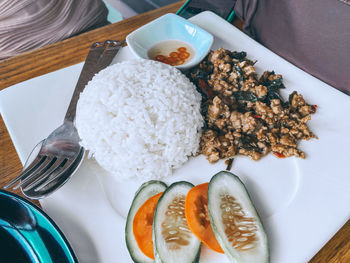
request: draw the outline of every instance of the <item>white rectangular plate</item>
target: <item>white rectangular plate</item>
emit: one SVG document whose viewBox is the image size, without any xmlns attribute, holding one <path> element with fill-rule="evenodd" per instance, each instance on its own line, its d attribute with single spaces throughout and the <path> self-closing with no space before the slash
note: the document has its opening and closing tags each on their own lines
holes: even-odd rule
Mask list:
<svg viewBox="0 0 350 263">
<path fill-rule="evenodd" d="M 270 155 L 257 162 L 243 157 L 235 158 L 232 171 L 242 179 L 251 195 L 262 218 L 270 242 L 271 262 L 295 263 L 308 261 L 333 235 L 346 221 L 350 215 L 350 178 L 349 174 L 350 166 L 349 158 L 350 154 L 350 98 L 342 93 L 304 72 L 265 48 L 225 21 L 211 12 L 205 12 L 189 19 L 215 36 L 214 49 L 221 47 L 239 51 L 245 50 L 251 60 L 258 60 L 256 67 L 259 74 L 266 70 L 274 70 L 283 76 L 286 89 L 282 91 L 285 98 L 294 90 L 303 94 L 307 102 L 318 105 L 317 113 L 312 116 L 309 127 L 320 139 L 300 142 L 300 147 L 307 155 L 305 160 L 294 158 L 278 159 Z M 58 224 L 72 245 L 80 262 L 131 262 L 124 240 L 125 217 L 134 193 L 140 182 L 115 183 L 109 179 L 92 160 L 85 160 L 78 172 L 66 185 L 49 197 L 41 201 L 43 208 Z M 52 130 L 60 125 L 82 67 L 82 63 L 20 83 L 0 92 L 0 111 L 22 162 L 24 162 L 30 151 L 38 141 L 46 137 Z M 169 183 L 179 180 L 186 180 L 196 184 L 208 181 L 217 172 L 225 168 L 223 161 L 211 166 L 202 155 L 190 160 L 185 166 L 174 172 L 174 176 L 164 181 Z M 213 252 L 203 246 L 200 262 L 228 262 L 224 256 Z M 128 49 L 124 48 L 117 56 L 114 62 L 133 58 Z"/>
</svg>

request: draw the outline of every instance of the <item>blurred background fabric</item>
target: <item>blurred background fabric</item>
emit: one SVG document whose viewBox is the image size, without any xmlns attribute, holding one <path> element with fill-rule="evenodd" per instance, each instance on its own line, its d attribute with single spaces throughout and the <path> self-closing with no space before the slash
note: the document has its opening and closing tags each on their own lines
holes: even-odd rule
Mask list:
<svg viewBox="0 0 350 263">
<path fill-rule="evenodd" d="M 27 51 L 59 41 L 82 32 L 107 24 L 107 20 L 108 10 L 102 0 L 0 0 L 0 59 L 11 57 Z"/>
<path fill-rule="evenodd" d="M 256 0 L 237 0 L 235 8 L 235 13 L 240 19 L 244 21 L 244 31 L 250 36 L 266 47 L 300 68 L 350 96 L 350 5 L 340 0 L 320 0 L 316 1 L 302 0 L 295 1 L 285 0 L 266 0 L 262 1 Z"/>
<path fill-rule="evenodd" d="M 173 3 L 180 1 L 178 0 L 104 0 L 107 5 L 109 5 L 116 10 L 121 14 L 123 18 L 128 18 L 136 15 L 142 13 Z"/>
</svg>

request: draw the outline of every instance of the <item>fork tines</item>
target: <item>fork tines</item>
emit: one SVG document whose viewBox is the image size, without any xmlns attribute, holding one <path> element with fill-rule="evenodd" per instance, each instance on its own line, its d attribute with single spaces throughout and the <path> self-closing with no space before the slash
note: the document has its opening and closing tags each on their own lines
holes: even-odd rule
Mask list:
<svg viewBox="0 0 350 263">
<path fill-rule="evenodd" d="M 62 186 L 79 166 L 84 156 L 85 152 L 84 148 L 80 146 L 78 133 L 74 125 L 74 121 L 76 110 L 76 105 L 81 92 L 83 91 L 87 83 L 91 80 L 93 76 L 101 70 L 110 65 L 113 59 L 121 47 L 125 45 L 125 41 L 106 40 L 102 43 L 98 42 L 93 44 L 90 49 L 77 83 L 69 106 L 65 116 L 63 124 L 52 132 L 47 139 L 38 144 L 37 147 L 41 147 L 39 152 L 35 159 L 22 171 L 23 172 L 3 188 L 8 188 L 15 185 L 14 189 L 21 188 L 23 192 L 27 197 L 37 199 L 45 196 Z"/>
</svg>

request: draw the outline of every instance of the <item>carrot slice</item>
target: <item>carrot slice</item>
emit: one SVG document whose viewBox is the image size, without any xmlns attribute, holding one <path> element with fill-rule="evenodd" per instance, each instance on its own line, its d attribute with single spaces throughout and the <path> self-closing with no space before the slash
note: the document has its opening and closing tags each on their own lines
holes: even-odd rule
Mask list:
<svg viewBox="0 0 350 263">
<path fill-rule="evenodd" d="M 193 233 L 206 245 L 213 250 L 220 253 L 224 253 L 219 244 L 216 238 L 210 223 L 209 214 L 207 206 L 208 204 L 207 197 L 208 187 L 209 183 L 204 183 L 194 187 L 188 192 L 185 203 L 185 215 L 187 222 L 188 226 Z"/>
<path fill-rule="evenodd" d="M 133 233 L 136 241 L 141 251 L 148 257 L 154 259 L 153 245 L 152 236 L 152 228 L 154 212 L 159 199 L 163 193 L 163 192 L 155 195 L 151 197 L 141 206 L 137 212 L 134 217 L 133 226 Z"/>
</svg>

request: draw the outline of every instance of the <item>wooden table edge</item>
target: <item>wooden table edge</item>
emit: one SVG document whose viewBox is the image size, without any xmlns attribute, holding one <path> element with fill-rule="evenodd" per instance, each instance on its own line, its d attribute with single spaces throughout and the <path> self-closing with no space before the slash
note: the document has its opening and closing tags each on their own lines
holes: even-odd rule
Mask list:
<svg viewBox="0 0 350 263">
<path fill-rule="evenodd" d="M 166 13 L 175 13 L 185 1 L 181 1 L 176 3 L 120 21 L 70 38 L 51 45 L 40 48 L 0 62 L 0 90 L 20 82 L 66 67 L 79 63 L 84 61 L 90 47 L 93 42 L 102 41 L 109 39 L 124 40 L 127 34 L 146 23 Z M 350 219 L 345 224 L 324 246 L 310 261 L 312 263 L 319 263 L 323 262 L 332 263 L 337 263 L 350 262 Z M 0 187 L 3 187 L 10 179 L 15 177 L 21 171 L 21 165 L 18 157 L 3 121 L 0 115 Z M 6 159 L 15 160 L 11 164 L 7 164 Z M 17 194 L 24 196 L 18 191 L 13 191 Z M 237 24 L 242 25 L 238 20 Z M 36 64 L 36 68 L 31 66 Z M 34 201 L 36 205 L 40 204 Z"/>
</svg>

